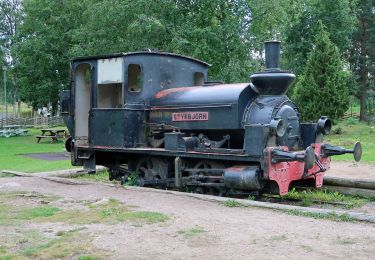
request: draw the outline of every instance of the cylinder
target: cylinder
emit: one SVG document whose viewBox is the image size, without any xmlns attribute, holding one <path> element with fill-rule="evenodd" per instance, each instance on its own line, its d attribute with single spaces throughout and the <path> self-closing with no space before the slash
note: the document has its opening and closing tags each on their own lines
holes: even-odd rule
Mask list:
<svg viewBox="0 0 375 260">
<path fill-rule="evenodd" d="M 280 41 L 267 41 L 264 43 L 265 51 L 265 64 L 267 69 L 277 69 L 279 68 L 280 52 Z"/>
<path fill-rule="evenodd" d="M 245 166 L 233 166 L 233 167 L 225 169 L 224 176 L 224 183 L 227 188 L 237 189 L 241 190 L 254 191 L 262 189 L 264 186 L 264 182 L 261 180 L 259 172 L 257 167 Z"/>
</svg>

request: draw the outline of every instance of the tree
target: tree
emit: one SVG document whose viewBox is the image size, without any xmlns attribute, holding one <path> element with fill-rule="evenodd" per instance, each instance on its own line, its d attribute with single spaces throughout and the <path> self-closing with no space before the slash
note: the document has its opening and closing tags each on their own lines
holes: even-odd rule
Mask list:
<svg viewBox="0 0 375 260">
<path fill-rule="evenodd" d="M 249 42 L 242 39 L 249 35 L 249 19 L 250 7 L 245 0 L 236 1 L 216 0 L 191 1 L 185 0 L 158 0 L 154 1 L 142 0 L 135 1 L 129 0 L 105 0 L 89 6 L 83 15 L 85 23 L 73 33 L 76 43 L 71 50 L 71 56 L 116 52 L 127 52 L 148 49 L 167 51 L 191 56 L 204 60 L 213 65 L 209 73 L 211 77 L 227 81 L 248 80 L 250 68 L 253 64 L 250 56 L 251 46 Z"/>
<path fill-rule="evenodd" d="M 78 27 L 80 15 L 85 9 L 85 5 L 87 1 L 63 0 L 57 0 L 53 1 L 45 0 L 24 0 L 24 7 L 25 15 L 23 21 L 16 36 L 16 43 L 12 50 L 15 64 L 15 71 L 18 83 L 21 87 L 20 91 L 23 101 L 29 102 L 35 108 L 51 103 L 55 113 L 57 107 L 59 91 L 69 84 L 69 58 L 67 54 L 69 47 L 72 43 L 71 29 Z"/>
<path fill-rule="evenodd" d="M 310 54 L 304 71 L 295 87 L 293 98 L 302 112 L 302 119 L 309 121 L 315 121 L 321 115 L 328 116 L 333 119 L 337 119 L 343 116 L 344 112 L 348 109 L 349 102 L 347 84 L 347 73 L 344 71 L 338 48 L 332 43 L 321 21 L 318 22 L 318 32 L 315 38 L 314 48 Z"/>
<path fill-rule="evenodd" d="M 358 4 L 355 9 L 358 22 L 357 28 L 353 35 L 353 46 L 352 44 L 350 59 L 351 67 L 358 79 L 359 87 L 357 90 L 356 95 L 360 101 L 360 121 L 368 121 L 367 108 L 367 92 L 372 84 L 374 87 L 375 79 L 374 81 L 375 75 L 375 0 L 359 0 Z"/>
<path fill-rule="evenodd" d="M 8 71 L 8 77 L 9 82 L 7 82 L 8 89 L 8 93 L 11 93 L 13 100 L 13 112 L 15 116 L 16 104 L 18 97 L 18 90 L 17 79 L 12 70 L 14 63 L 14 59 L 11 52 L 15 43 L 14 38 L 22 21 L 23 10 L 22 9 L 22 0 L 8 0 L 0 2 L 0 55 L 1 59 L 0 66 L 6 66 Z"/>
<path fill-rule="evenodd" d="M 15 58 L 15 70 L 21 90 L 23 100 L 29 102 L 35 107 L 45 105 L 50 102 L 56 107 L 58 90 L 68 86 L 69 62 L 71 57 L 121 52 L 128 52 L 149 49 L 172 52 L 192 56 L 212 64 L 208 77 L 228 82 L 249 81 L 250 73 L 260 69 L 263 46 L 263 41 L 278 38 L 289 18 L 288 9 L 288 2 L 297 0 L 271 0 L 267 1 L 249 0 L 136 0 L 57 0 L 53 1 L 43 0 L 24 0 L 24 20 L 16 37 L 17 43 L 12 50 Z"/>
<path fill-rule="evenodd" d="M 298 76 L 303 70 L 310 52 L 313 46 L 315 36 L 319 30 L 318 25 L 319 19 L 323 23 L 330 35 L 330 39 L 338 48 L 344 58 L 348 57 L 352 32 L 354 31 L 356 22 L 355 18 L 352 13 L 352 0 L 294 0 L 293 2 L 299 2 L 299 7 L 294 13 L 294 17 L 290 25 L 285 29 L 286 33 L 285 41 L 284 56 L 287 59 L 285 64 L 287 69 L 291 69 Z"/>
</svg>

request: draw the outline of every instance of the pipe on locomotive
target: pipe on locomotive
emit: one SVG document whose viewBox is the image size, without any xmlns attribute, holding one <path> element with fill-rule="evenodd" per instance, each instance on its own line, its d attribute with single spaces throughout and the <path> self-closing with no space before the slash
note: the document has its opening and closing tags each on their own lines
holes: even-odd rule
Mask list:
<svg viewBox="0 0 375 260">
<path fill-rule="evenodd" d="M 265 57 L 265 65 L 267 70 L 280 70 L 279 66 L 280 56 L 280 41 L 266 41 L 265 43 L 264 41 Z"/>
</svg>

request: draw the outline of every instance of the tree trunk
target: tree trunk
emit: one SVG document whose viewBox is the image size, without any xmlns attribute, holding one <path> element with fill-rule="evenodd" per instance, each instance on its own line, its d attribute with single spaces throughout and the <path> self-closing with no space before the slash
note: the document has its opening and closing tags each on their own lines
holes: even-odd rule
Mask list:
<svg viewBox="0 0 375 260">
<path fill-rule="evenodd" d="M 15 83 L 15 79 L 13 75 L 12 77 L 13 89 L 13 118 L 16 118 L 17 114 L 17 88 Z"/>
<path fill-rule="evenodd" d="M 17 101 L 18 105 L 18 110 L 17 108 L 18 115 L 17 115 L 19 118 L 22 117 L 21 104 L 21 100 L 20 99 Z"/>
<path fill-rule="evenodd" d="M 368 121 L 367 104 L 367 86 L 364 91 L 363 89 L 362 91 L 362 87 L 361 85 L 360 92 L 360 121 Z"/>
<path fill-rule="evenodd" d="M 366 121 L 368 120 L 367 109 L 367 100 L 368 78 L 368 68 L 366 63 L 367 55 L 366 44 L 367 46 L 367 22 L 365 18 L 366 17 L 361 17 L 359 22 L 360 26 L 360 49 L 359 72 L 359 80 L 360 86 L 359 90 L 360 104 L 360 121 Z"/>
</svg>

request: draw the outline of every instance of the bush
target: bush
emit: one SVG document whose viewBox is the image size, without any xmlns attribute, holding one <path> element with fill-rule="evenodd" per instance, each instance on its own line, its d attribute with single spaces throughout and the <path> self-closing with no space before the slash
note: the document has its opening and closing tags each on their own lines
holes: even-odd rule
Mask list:
<svg viewBox="0 0 375 260">
<path fill-rule="evenodd" d="M 345 124 L 348 125 L 354 125 L 358 124 L 358 120 L 354 118 L 350 117 L 346 120 Z"/>
<path fill-rule="evenodd" d="M 343 132 L 341 127 L 336 127 L 338 128 L 333 129 L 332 133 L 337 135 L 341 135 L 342 133 Z"/>
<path fill-rule="evenodd" d="M 315 47 L 310 54 L 304 71 L 295 87 L 293 98 L 302 112 L 302 118 L 306 121 L 315 121 L 320 115 L 324 115 L 333 119 L 337 119 L 343 116 L 349 105 L 348 84 L 348 74 L 344 69 L 338 49 L 330 40 L 328 34 L 325 30 L 323 24 L 319 21 L 319 31 L 315 39 Z"/>
</svg>

